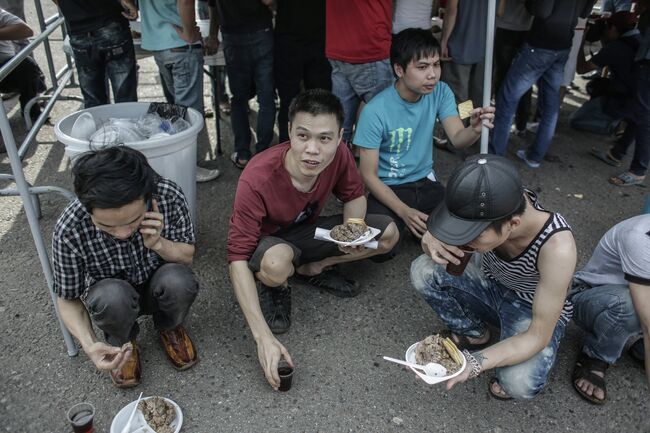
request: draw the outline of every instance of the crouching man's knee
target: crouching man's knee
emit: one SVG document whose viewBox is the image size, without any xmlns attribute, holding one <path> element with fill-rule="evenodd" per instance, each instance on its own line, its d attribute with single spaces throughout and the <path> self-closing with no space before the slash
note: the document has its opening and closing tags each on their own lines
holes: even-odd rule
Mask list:
<svg viewBox="0 0 650 433">
<path fill-rule="evenodd" d="M 294 258 L 294 253 L 291 247 L 286 244 L 276 244 L 265 252 L 261 261 L 259 272 L 255 276 L 264 284 L 271 287 L 277 287 L 285 283 L 294 273 L 294 267 L 292 262 Z"/>
<path fill-rule="evenodd" d="M 425 254 L 422 254 L 412 262 L 410 270 L 411 282 L 416 291 L 423 295 L 427 295 L 432 290 L 439 286 L 438 282 L 439 280 L 438 276 L 439 272 L 445 272 L 445 268 L 442 266 L 432 261 L 430 257 Z"/>
<path fill-rule="evenodd" d="M 380 254 L 384 254 L 392 251 L 395 246 L 399 240 L 399 231 L 395 223 L 391 222 L 386 228 L 383 233 L 379 240 L 378 245 L 377 252 Z"/>
</svg>

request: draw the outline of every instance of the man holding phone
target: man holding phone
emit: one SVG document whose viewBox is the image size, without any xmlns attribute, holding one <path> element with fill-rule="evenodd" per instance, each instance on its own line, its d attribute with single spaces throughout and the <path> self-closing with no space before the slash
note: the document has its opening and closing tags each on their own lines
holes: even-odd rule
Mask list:
<svg viewBox="0 0 650 433">
<path fill-rule="evenodd" d="M 190 338 L 182 324 L 197 294 L 199 286 L 195 275 L 189 267 L 193 258 L 195 237 L 187 203 L 181 189 L 174 183 L 157 175 L 140 152 L 126 147 L 113 147 L 86 153 L 76 160 L 72 171 L 77 199 L 70 203 L 58 219 L 53 236 L 54 291 L 58 296 L 57 304 L 63 322 L 98 369 L 109 370 L 113 383 L 122 389 L 139 385 L 141 371 L 139 353 L 135 340 L 139 330 L 137 319 L 141 314 L 151 314 L 165 352 L 176 369 L 185 370 L 198 362 L 197 353 Z M 105 333 L 106 344 L 97 340 L 92 323 Z"/>
</svg>

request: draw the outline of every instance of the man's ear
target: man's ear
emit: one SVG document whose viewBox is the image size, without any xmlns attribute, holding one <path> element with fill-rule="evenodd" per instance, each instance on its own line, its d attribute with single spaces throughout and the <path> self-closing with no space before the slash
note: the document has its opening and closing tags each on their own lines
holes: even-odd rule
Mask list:
<svg viewBox="0 0 650 433">
<path fill-rule="evenodd" d="M 521 224 L 521 216 L 514 216 L 506 223 L 509 224 L 510 229 L 513 230 L 520 226 Z"/>
<path fill-rule="evenodd" d="M 393 67 L 394 71 L 398 78 L 401 78 L 404 74 L 404 70 L 401 65 L 400 65 L 396 63 L 392 65 L 394 66 Z"/>
</svg>

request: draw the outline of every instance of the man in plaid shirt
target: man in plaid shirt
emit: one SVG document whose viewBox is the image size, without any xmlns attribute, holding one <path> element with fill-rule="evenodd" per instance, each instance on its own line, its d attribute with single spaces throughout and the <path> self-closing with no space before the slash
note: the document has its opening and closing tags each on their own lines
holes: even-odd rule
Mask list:
<svg viewBox="0 0 650 433">
<path fill-rule="evenodd" d="M 126 147 L 112 147 L 80 156 L 73 167 L 74 189 L 78 198 L 67 206 L 55 226 L 53 237 L 54 289 L 58 296 L 58 306 L 64 324 L 79 341 L 84 351 L 99 370 L 109 370 L 114 384 L 122 388 L 135 386 L 139 383 L 141 370 L 138 349 L 135 342 L 139 329 L 136 318 L 143 314 L 152 314 L 154 324 L 160 335 L 161 344 L 176 369 L 185 370 L 197 362 L 197 354 L 193 344 L 182 324 L 197 294 L 199 286 L 195 275 L 189 267 L 193 258 L 195 237 L 187 203 L 181 189 L 174 183 L 157 175 L 140 152 Z M 98 341 L 90 321 L 105 333 L 106 343 Z"/>
</svg>

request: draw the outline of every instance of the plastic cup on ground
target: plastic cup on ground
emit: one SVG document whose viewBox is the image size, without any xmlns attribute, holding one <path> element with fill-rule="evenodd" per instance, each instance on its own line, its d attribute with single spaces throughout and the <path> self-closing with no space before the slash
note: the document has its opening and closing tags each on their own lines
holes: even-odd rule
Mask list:
<svg viewBox="0 0 650 433">
<path fill-rule="evenodd" d="M 474 250 L 470 247 L 466 246 L 459 247 L 463 251 L 464 255 L 461 257 L 456 256 L 460 260 L 460 264 L 456 264 L 449 262 L 446 266 L 446 272 L 453 276 L 461 276 L 465 269 L 472 256 Z"/>
<path fill-rule="evenodd" d="M 280 385 L 278 389 L 280 391 L 286 392 L 291 388 L 293 373 L 294 375 L 294 370 L 283 358 L 278 365 L 278 372 L 280 379 Z"/>
<path fill-rule="evenodd" d="M 94 431 L 93 426 L 93 420 L 95 412 L 95 409 L 93 405 L 89 403 L 78 403 L 71 407 L 67 412 L 67 417 L 72 426 L 74 433 L 91 433 Z"/>
</svg>

